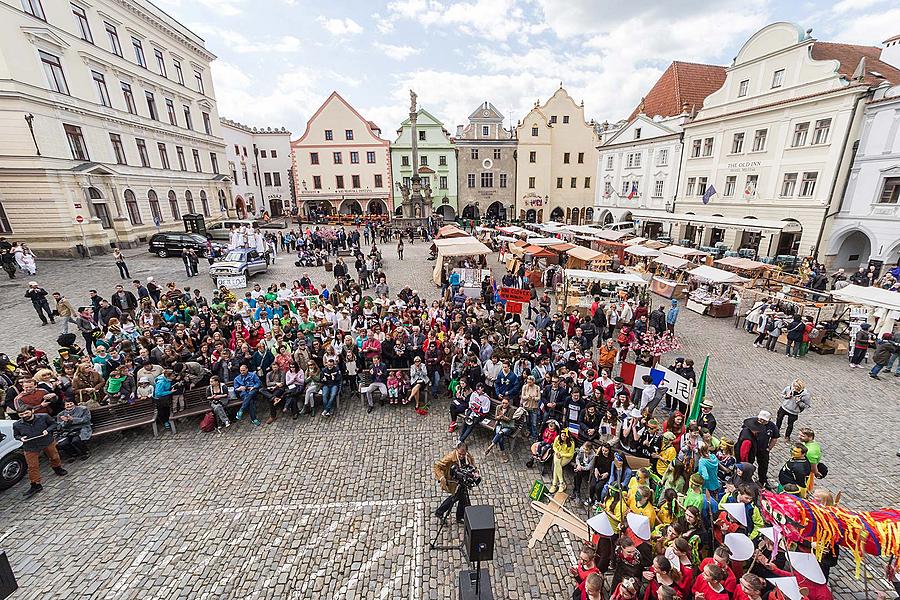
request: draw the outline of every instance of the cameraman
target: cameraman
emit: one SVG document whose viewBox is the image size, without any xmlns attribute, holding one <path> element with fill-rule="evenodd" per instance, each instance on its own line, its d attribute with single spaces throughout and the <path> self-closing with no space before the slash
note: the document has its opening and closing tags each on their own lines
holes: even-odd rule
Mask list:
<svg viewBox="0 0 900 600">
<path fill-rule="evenodd" d="M 465 508 L 470 505 L 467 487 L 459 483 L 454 476 L 457 469 L 466 465 L 475 466 L 473 457 L 469 454 L 465 443 L 460 443 L 455 449 L 446 455 L 436 463 L 433 468 L 434 475 L 443 490 L 450 494 L 441 504 L 434 513 L 438 518 L 444 519 L 450 512 L 457 501 L 456 518 L 457 522 L 462 522 Z M 477 469 L 474 475 L 478 475 Z"/>
</svg>

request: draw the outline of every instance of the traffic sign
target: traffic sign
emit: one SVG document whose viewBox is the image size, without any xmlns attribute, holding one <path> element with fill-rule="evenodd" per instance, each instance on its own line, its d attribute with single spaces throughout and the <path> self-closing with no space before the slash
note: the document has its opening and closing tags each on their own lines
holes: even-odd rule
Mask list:
<svg viewBox="0 0 900 600">
<path fill-rule="evenodd" d="M 75 223 L 80 225 L 84 223 L 85 220 L 83 216 L 79 215 L 78 214 L 75 218 Z"/>
</svg>

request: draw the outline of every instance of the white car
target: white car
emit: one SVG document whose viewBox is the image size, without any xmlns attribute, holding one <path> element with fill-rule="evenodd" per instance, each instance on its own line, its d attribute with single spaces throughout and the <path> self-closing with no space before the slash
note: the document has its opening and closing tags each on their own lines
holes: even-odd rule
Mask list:
<svg viewBox="0 0 900 600">
<path fill-rule="evenodd" d="M 27 471 L 27 465 L 24 455 L 21 450 L 22 442 L 13 437 L 13 420 L 0 420 L 0 489 L 5 489 L 11 487 L 20 481 L 25 475 Z"/>
</svg>

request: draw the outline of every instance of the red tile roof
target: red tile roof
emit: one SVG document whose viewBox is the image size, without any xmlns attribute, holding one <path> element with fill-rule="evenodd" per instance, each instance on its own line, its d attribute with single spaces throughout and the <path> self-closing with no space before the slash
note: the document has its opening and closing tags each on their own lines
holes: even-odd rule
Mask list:
<svg viewBox="0 0 900 600">
<path fill-rule="evenodd" d="M 900 83 L 900 70 L 880 60 L 882 50 L 878 47 L 816 41 L 812 46 L 811 55 L 814 60 L 837 60 L 840 64 L 838 72 L 849 80 L 853 75 L 861 59 L 866 58 L 864 84 L 876 85 L 884 80 L 894 84 Z M 882 75 L 884 79 L 871 75 L 873 71 Z"/>
<path fill-rule="evenodd" d="M 721 66 L 674 61 L 642 100 L 642 104 L 635 108 L 630 116 L 629 121 L 642 112 L 649 117 L 662 116 L 670 117 L 681 113 L 686 102 L 689 111 L 698 111 L 702 106 L 704 99 L 723 85 L 725 81 L 725 67 Z"/>
</svg>

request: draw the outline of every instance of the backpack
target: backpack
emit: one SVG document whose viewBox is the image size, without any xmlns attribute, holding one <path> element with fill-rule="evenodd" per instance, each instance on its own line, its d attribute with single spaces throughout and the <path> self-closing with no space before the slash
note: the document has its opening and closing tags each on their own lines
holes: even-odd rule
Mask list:
<svg viewBox="0 0 900 600">
<path fill-rule="evenodd" d="M 216 428 L 216 418 L 212 411 L 207 411 L 204 415 L 200 423 L 200 431 L 205 432 L 213 432 Z"/>
</svg>

